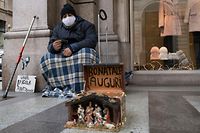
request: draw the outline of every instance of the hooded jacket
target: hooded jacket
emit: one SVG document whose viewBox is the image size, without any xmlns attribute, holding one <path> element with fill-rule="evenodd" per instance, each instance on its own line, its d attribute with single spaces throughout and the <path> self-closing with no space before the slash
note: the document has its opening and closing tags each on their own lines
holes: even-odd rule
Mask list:
<svg viewBox="0 0 200 133">
<path fill-rule="evenodd" d="M 97 42 L 97 36 L 94 24 L 91 23 L 84 19 L 79 16 L 76 16 L 76 20 L 74 24 L 70 27 L 67 27 L 61 22 L 58 23 L 53 30 L 52 34 L 51 34 L 48 46 L 48 51 L 53 54 L 57 54 L 59 53 L 66 48 L 70 48 L 73 54 L 74 53 L 78 51 L 82 48 L 91 48 L 95 49 Z M 57 40 L 62 40 L 62 46 L 61 50 L 57 51 L 53 48 L 53 42 Z"/>
</svg>

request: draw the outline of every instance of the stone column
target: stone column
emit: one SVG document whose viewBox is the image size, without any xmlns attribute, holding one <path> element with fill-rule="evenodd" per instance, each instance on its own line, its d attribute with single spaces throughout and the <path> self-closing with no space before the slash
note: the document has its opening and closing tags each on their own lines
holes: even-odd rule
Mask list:
<svg viewBox="0 0 200 133">
<path fill-rule="evenodd" d="M 120 49 L 120 55 L 123 55 L 120 58 L 120 60 L 124 63 L 125 69 L 125 70 L 129 71 L 131 68 L 131 62 L 130 64 L 131 58 L 131 52 L 130 37 L 130 33 L 129 16 L 130 12 L 129 7 L 130 5 L 128 0 L 116 0 L 115 12 L 114 16 L 116 16 L 114 20 L 114 22 L 117 22 L 117 24 L 115 24 L 116 30 L 117 28 L 117 33 L 119 37 Z"/>
<path fill-rule="evenodd" d="M 115 31 L 114 26 L 115 21 L 114 17 L 114 0 L 99 0 L 99 9 L 104 9 L 107 14 L 107 20 L 104 21 L 100 20 L 101 44 L 101 59 L 102 63 L 118 63 L 120 62 L 119 45 L 118 37 Z M 107 26 L 107 31 L 106 29 Z M 107 32 L 107 37 L 106 35 Z M 106 42 L 107 39 L 107 44 Z"/>
<path fill-rule="evenodd" d="M 135 53 L 135 49 L 134 51 L 135 45 L 135 43 L 134 38 L 135 40 L 134 31 L 135 31 L 134 26 L 135 22 L 134 24 L 134 1 L 131 0 L 129 1 L 130 3 L 129 9 L 130 7 L 129 11 L 130 9 L 130 21 L 129 19 L 130 23 L 129 21 L 130 25 L 130 42 L 131 48 L 130 46 L 131 58 L 131 63 L 130 61 L 131 66 L 131 70 L 134 70 L 134 67 L 135 63 L 134 65 L 135 58 L 134 60 L 135 56 L 134 57 Z"/>
<path fill-rule="evenodd" d="M 92 23 L 94 23 L 97 27 L 97 6 L 98 6 L 96 1 L 98 0 L 89 0 L 91 1 L 85 0 L 76 0 L 76 4 L 74 4 L 74 6 L 78 15 L 91 22 Z"/>
<path fill-rule="evenodd" d="M 3 84 L 3 89 L 5 89 L 7 85 L 16 64 L 16 61 L 23 43 L 26 34 L 29 27 L 31 23 L 32 18 L 36 15 L 40 19 L 36 19 L 29 37 L 27 41 L 25 49 L 22 57 L 30 56 L 31 59 L 30 62 L 25 70 L 22 70 L 22 63 L 20 62 L 16 72 L 10 89 L 11 91 L 15 89 L 15 84 L 17 75 L 36 75 L 36 91 L 43 89 L 45 82 L 41 74 L 39 64 L 41 56 L 47 51 L 47 44 L 49 40 L 50 29 L 56 22 L 56 14 L 57 16 L 56 5 L 57 4 L 56 0 L 40 0 L 39 2 L 34 0 L 13 0 L 13 26 L 10 32 L 5 33 L 5 42 L 4 47 L 5 53 L 3 57 L 3 68 L 2 66 L 3 72 L 2 76 Z"/>
</svg>

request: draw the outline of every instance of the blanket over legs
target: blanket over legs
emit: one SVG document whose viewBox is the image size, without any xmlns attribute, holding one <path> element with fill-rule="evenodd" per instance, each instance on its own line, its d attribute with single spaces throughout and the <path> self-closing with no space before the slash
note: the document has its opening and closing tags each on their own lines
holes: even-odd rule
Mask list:
<svg viewBox="0 0 200 133">
<path fill-rule="evenodd" d="M 98 60 L 97 55 L 95 50 L 90 48 L 83 48 L 69 57 L 66 57 L 61 54 L 56 54 L 46 53 L 41 59 L 40 64 L 43 76 L 47 82 L 47 84 L 51 86 L 53 88 L 61 88 L 59 89 L 69 88 L 76 93 L 80 93 L 83 88 L 84 83 L 83 70 L 83 64 L 93 64 L 98 63 Z"/>
</svg>

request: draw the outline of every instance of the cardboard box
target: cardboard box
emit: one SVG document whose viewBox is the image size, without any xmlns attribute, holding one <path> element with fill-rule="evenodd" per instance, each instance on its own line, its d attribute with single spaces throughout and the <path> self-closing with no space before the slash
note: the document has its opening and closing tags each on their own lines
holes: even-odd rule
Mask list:
<svg viewBox="0 0 200 133">
<path fill-rule="evenodd" d="M 125 96 L 124 71 L 123 64 L 98 64 L 94 65 L 84 65 L 85 91 L 81 94 L 80 94 L 74 99 L 65 103 L 68 108 L 68 120 L 64 127 L 68 128 L 73 128 L 90 129 L 106 131 L 106 130 L 113 131 L 119 131 L 122 126 L 124 125 L 126 116 L 125 100 Z"/>
</svg>

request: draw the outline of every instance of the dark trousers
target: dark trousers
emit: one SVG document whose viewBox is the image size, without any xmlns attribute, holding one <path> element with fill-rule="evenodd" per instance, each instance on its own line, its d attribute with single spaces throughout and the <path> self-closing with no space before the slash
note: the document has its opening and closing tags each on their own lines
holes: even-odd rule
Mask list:
<svg viewBox="0 0 200 133">
<path fill-rule="evenodd" d="M 194 48 L 196 63 L 196 68 L 199 69 L 200 67 L 200 32 L 193 32 L 193 38 Z"/>
<path fill-rule="evenodd" d="M 169 53 L 175 53 L 178 49 L 178 37 L 176 36 L 167 36 L 165 37 L 164 38 L 164 45 L 168 50 Z M 165 67 L 167 65 L 169 67 L 173 67 L 175 65 L 175 61 L 171 60 L 165 60 L 164 63 Z"/>
</svg>

